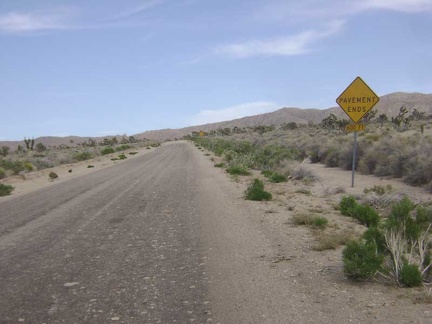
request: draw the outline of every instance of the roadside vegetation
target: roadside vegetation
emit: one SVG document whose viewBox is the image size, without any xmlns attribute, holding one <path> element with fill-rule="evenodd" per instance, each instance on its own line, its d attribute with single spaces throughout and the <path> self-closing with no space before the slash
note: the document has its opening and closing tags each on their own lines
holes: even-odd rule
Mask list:
<svg viewBox="0 0 432 324">
<path fill-rule="evenodd" d="M 341 200 L 340 209 L 342 214 L 356 219 L 368 227 L 360 239 L 350 241 L 343 251 L 344 272 L 348 277 L 358 280 L 365 280 L 379 276 L 388 280 L 394 281 L 398 284 L 407 287 L 415 287 L 430 283 L 432 266 L 432 209 L 421 206 L 416 206 L 409 198 L 405 197 L 397 203 L 392 204 L 390 212 L 385 218 L 372 210 L 370 206 L 359 204 L 353 196 L 346 196 Z M 370 222 L 363 221 L 370 218 L 374 220 Z"/>
<path fill-rule="evenodd" d="M 287 177 L 296 175 L 283 168 L 284 162 L 289 161 L 304 161 L 310 163 L 322 163 L 329 167 L 338 167 L 348 170 L 352 169 L 353 147 L 353 134 L 345 132 L 345 126 L 350 122 L 345 119 L 339 119 L 332 114 L 319 123 L 297 124 L 292 122 L 278 126 L 260 126 L 240 128 L 236 127 L 220 129 L 208 132 L 202 137 L 195 133 L 185 137 L 194 141 L 200 147 L 213 152 L 217 157 L 221 157 L 223 162 L 229 170 L 240 169 L 244 171 L 250 169 L 263 171 L 268 178 L 275 172 Z M 383 114 L 378 115 L 376 111 L 371 111 L 361 122 L 367 125 L 366 130 L 358 133 L 358 144 L 356 158 L 356 171 L 362 174 L 373 175 L 379 177 L 400 178 L 409 185 L 416 186 L 426 186 L 432 191 L 432 116 L 428 116 L 416 109 L 409 113 L 403 106 L 396 117 L 390 118 Z M 296 176 L 308 176 L 300 174 Z"/>
<path fill-rule="evenodd" d="M 283 224 L 308 227 L 315 242 L 309 247 L 316 251 L 341 250 L 344 275 L 354 280 L 378 279 L 392 282 L 404 287 L 428 286 L 432 279 L 432 210 L 429 205 L 415 204 L 408 197 L 397 194 L 391 185 L 376 185 L 365 189 L 362 196 L 349 196 L 343 187 L 322 189 L 322 197 L 316 197 L 312 185 L 319 179 L 307 164 L 321 163 L 327 166 L 351 170 L 353 151 L 353 134 L 345 132 L 344 128 L 349 122 L 331 115 L 319 123 L 305 125 L 290 123 L 279 126 L 263 126 L 214 130 L 202 136 L 195 134 L 187 137 L 201 150 L 205 149 L 214 153 L 212 160 L 215 167 L 224 168 L 228 174 L 245 175 L 244 181 L 250 181 L 245 193 L 245 198 L 253 200 L 270 200 L 289 211 L 290 219 Z M 390 118 L 372 111 L 362 122 L 366 124 L 366 131 L 358 133 L 358 143 L 356 161 L 357 173 L 389 179 L 396 178 L 412 186 L 420 186 L 432 192 L 432 116 L 427 116 L 415 109 L 410 113 L 402 107 L 396 117 Z M 299 207 L 294 201 L 306 202 L 310 198 L 319 198 L 324 207 L 315 208 Z M 269 191 L 264 191 L 264 186 L 270 187 Z M 294 184 L 287 188 L 286 182 Z"/>
<path fill-rule="evenodd" d="M 90 138 L 82 143 L 75 143 L 71 141 L 70 145 L 63 145 L 52 147 L 48 147 L 42 143 L 38 143 L 33 139 L 24 139 L 23 144 L 13 150 L 7 146 L 0 147 L 0 180 L 15 175 L 22 175 L 29 172 L 50 168 L 60 165 L 90 160 L 105 155 L 113 155 L 112 161 L 122 160 L 127 158 L 126 154 L 133 155 L 137 154 L 136 149 L 143 147 L 157 147 L 161 144 L 153 141 L 137 140 L 133 136 L 123 138 L 119 139 L 115 137 L 107 138 L 97 143 L 94 139 Z"/>
<path fill-rule="evenodd" d="M 0 197 L 5 196 L 7 196 L 11 194 L 14 189 L 14 187 L 10 185 L 0 183 Z"/>
</svg>

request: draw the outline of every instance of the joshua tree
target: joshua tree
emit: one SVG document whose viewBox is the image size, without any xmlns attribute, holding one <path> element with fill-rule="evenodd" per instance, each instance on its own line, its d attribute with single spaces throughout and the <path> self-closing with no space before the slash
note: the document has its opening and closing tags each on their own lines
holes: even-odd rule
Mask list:
<svg viewBox="0 0 432 324">
<path fill-rule="evenodd" d="M 0 149 L 0 154 L 4 156 L 5 157 L 9 154 L 10 148 L 7 146 L 2 146 Z"/>
<path fill-rule="evenodd" d="M 388 121 L 388 118 L 386 114 L 380 114 L 378 117 L 378 121 L 380 124 L 382 128 L 384 123 L 384 122 Z"/>
<path fill-rule="evenodd" d="M 26 139 L 25 137 L 24 141 L 28 152 L 31 151 L 33 151 L 35 142 L 34 138 L 30 139 Z"/>
</svg>

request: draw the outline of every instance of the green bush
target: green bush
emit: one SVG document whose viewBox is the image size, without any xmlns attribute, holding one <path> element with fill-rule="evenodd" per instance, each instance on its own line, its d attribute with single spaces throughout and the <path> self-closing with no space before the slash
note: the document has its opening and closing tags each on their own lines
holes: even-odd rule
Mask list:
<svg viewBox="0 0 432 324">
<path fill-rule="evenodd" d="M 250 186 L 249 186 L 245 192 L 245 197 L 247 200 L 260 201 L 267 200 L 267 201 L 272 199 L 272 194 L 264 190 L 264 184 L 261 180 L 257 179 L 254 179 Z"/>
<path fill-rule="evenodd" d="M 386 241 L 383 232 L 376 226 L 371 226 L 363 233 L 363 237 L 365 241 L 371 243 L 375 243 L 377 247 L 378 252 L 383 253 L 386 251 Z"/>
<path fill-rule="evenodd" d="M 101 154 L 104 155 L 115 153 L 115 152 L 114 148 L 110 147 L 105 147 L 107 148 L 103 148 L 101 151 Z"/>
<path fill-rule="evenodd" d="M 397 282 L 407 287 L 413 287 L 420 286 L 424 280 L 428 278 L 431 263 L 432 245 L 431 229 L 432 221 L 432 210 L 420 206 L 416 207 L 410 199 L 406 197 L 392 205 L 391 211 L 388 217 L 382 221 L 382 224 L 377 225 L 380 217 L 372 208 L 368 210 L 368 206 L 358 205 L 350 210 L 353 216 L 372 226 L 363 234 L 363 241 L 353 243 L 343 251 L 343 257 L 345 273 L 351 278 L 360 279 L 366 279 L 378 271 L 389 275 Z M 379 262 L 381 259 L 386 261 L 380 266 Z"/>
<path fill-rule="evenodd" d="M 50 172 L 49 174 L 49 178 L 52 180 L 59 178 L 58 177 L 58 175 L 54 172 Z"/>
<path fill-rule="evenodd" d="M 78 161 L 84 161 L 89 159 L 93 156 L 92 155 L 90 152 L 86 151 L 79 153 L 74 156 L 74 159 Z"/>
<path fill-rule="evenodd" d="M 127 150 L 131 148 L 133 148 L 129 145 L 123 144 L 125 145 L 122 145 L 116 148 L 116 151 L 122 151 Z"/>
<path fill-rule="evenodd" d="M 118 157 L 119 160 L 122 160 L 127 159 L 127 156 L 124 154 L 120 154 Z"/>
<path fill-rule="evenodd" d="M 349 278 L 359 280 L 365 280 L 370 278 L 382 269 L 382 265 L 384 260 L 384 255 L 377 253 L 377 247 L 375 243 L 360 241 L 352 241 L 348 242 L 342 253 L 343 254 L 344 272 Z"/>
<path fill-rule="evenodd" d="M 287 177 L 286 176 L 275 172 L 275 173 L 272 174 L 269 178 L 270 181 L 274 183 L 286 182 L 287 181 Z"/>
<path fill-rule="evenodd" d="M 6 170 L 11 170 L 13 175 L 17 175 L 18 174 L 22 171 L 25 171 L 25 167 L 23 162 L 19 161 L 1 160 L 0 163 L 0 167 L 4 168 Z"/>
<path fill-rule="evenodd" d="M 263 170 L 262 169 L 261 174 L 268 178 L 273 174 L 273 171 L 269 170 Z"/>
<path fill-rule="evenodd" d="M 6 171 L 2 168 L 0 168 L 0 179 L 2 179 L 6 177 Z"/>
<path fill-rule="evenodd" d="M 422 285 L 423 280 L 422 275 L 417 265 L 413 264 L 410 264 L 406 262 L 403 266 L 400 272 L 400 281 L 404 286 L 409 287 L 417 287 Z"/>
<path fill-rule="evenodd" d="M 29 162 L 25 162 L 23 165 L 25 170 L 29 172 L 33 171 L 34 170 L 34 166 Z"/>
<path fill-rule="evenodd" d="M 342 198 L 339 205 L 340 209 L 342 215 L 348 216 L 352 216 L 353 211 L 354 207 L 358 205 L 358 204 L 354 196 L 353 196 L 350 195 L 342 197 Z"/>
<path fill-rule="evenodd" d="M 214 164 L 214 167 L 222 168 L 225 167 L 225 163 L 221 162 L 223 163 L 218 163 Z"/>
<path fill-rule="evenodd" d="M 322 229 L 326 228 L 328 224 L 328 220 L 326 218 L 322 217 L 314 217 L 312 221 L 312 226 L 318 228 Z"/>
<path fill-rule="evenodd" d="M 372 226 L 376 226 L 380 222 L 381 218 L 378 214 L 371 206 L 358 204 L 357 205 L 349 211 L 353 214 L 350 215 L 355 218 L 359 221 L 359 222 L 368 227 Z"/>
<path fill-rule="evenodd" d="M 231 175 L 249 175 L 251 174 L 250 171 L 248 171 L 246 167 L 238 165 L 232 165 L 234 166 L 230 166 L 225 170 Z"/>
<path fill-rule="evenodd" d="M 88 165 L 87 168 L 94 168 L 94 165 Z"/>
<path fill-rule="evenodd" d="M 14 189 L 14 187 L 10 185 L 2 184 L 0 182 L 0 196 L 6 196 L 11 194 L 11 193 Z"/>
</svg>

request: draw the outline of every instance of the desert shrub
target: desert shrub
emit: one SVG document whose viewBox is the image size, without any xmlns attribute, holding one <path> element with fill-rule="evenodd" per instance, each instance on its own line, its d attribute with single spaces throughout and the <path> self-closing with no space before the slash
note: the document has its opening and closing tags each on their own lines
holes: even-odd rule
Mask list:
<svg viewBox="0 0 432 324">
<path fill-rule="evenodd" d="M 86 151 L 82 152 L 81 152 L 74 155 L 74 159 L 78 161 L 84 161 L 89 159 L 93 156 L 92 155 L 90 152 Z"/>
<path fill-rule="evenodd" d="M 298 180 L 302 180 L 306 181 L 311 182 L 318 180 L 318 176 L 316 175 L 314 171 L 307 167 L 307 165 L 300 164 L 296 166 L 290 171 L 290 175 L 293 179 Z"/>
<path fill-rule="evenodd" d="M 415 168 L 411 168 L 407 173 L 407 174 L 404 179 L 405 182 L 411 185 L 415 186 L 419 186 L 430 183 L 432 180 L 432 162 L 429 160 L 428 162 L 423 164 L 419 163 Z"/>
<path fill-rule="evenodd" d="M 106 147 L 101 150 L 101 154 L 104 155 L 115 153 L 115 152 L 114 148 L 110 147 Z"/>
<path fill-rule="evenodd" d="M 429 210 L 424 207 L 416 207 L 411 200 L 406 197 L 398 202 L 393 204 L 389 216 L 378 226 L 371 226 L 363 235 L 363 240 L 358 242 L 352 248 L 356 254 L 346 252 L 352 256 L 344 258 L 344 265 L 347 269 L 347 274 L 354 278 L 361 279 L 365 279 L 374 271 L 369 271 L 364 275 L 357 274 L 363 272 L 361 263 L 368 265 L 371 259 L 375 261 L 378 257 L 384 260 L 382 268 L 383 272 L 398 283 L 408 287 L 412 287 L 421 285 L 423 281 L 427 279 L 432 265 L 431 251 L 432 245 L 432 237 L 431 233 L 432 221 L 432 210 Z M 371 252 L 374 250 L 376 255 Z"/>
<path fill-rule="evenodd" d="M 254 179 L 253 181 L 246 190 L 245 193 L 245 198 L 248 200 L 260 201 L 267 200 L 271 200 L 272 198 L 272 194 L 264 190 L 264 184 L 261 180 L 257 179 Z"/>
<path fill-rule="evenodd" d="M 338 148 L 330 148 L 328 152 L 326 158 L 325 156 L 324 164 L 328 167 L 338 167 L 339 165 L 339 161 L 341 152 L 340 152 Z"/>
<path fill-rule="evenodd" d="M 329 250 L 333 250 L 340 246 L 345 244 L 350 241 L 357 236 L 353 232 L 349 231 L 341 231 L 333 233 L 323 233 L 319 234 L 316 240 L 317 241 L 313 248 L 314 250 L 319 251 Z"/>
<path fill-rule="evenodd" d="M 380 196 L 384 195 L 385 193 L 390 192 L 393 190 L 393 189 L 391 185 L 384 186 L 386 187 L 379 185 L 374 185 L 374 187 L 370 188 L 366 188 L 364 189 L 364 193 L 367 194 L 373 192 Z"/>
<path fill-rule="evenodd" d="M 2 168 L 0 168 L 0 179 L 2 179 L 6 177 L 6 171 Z"/>
<path fill-rule="evenodd" d="M 358 204 L 352 209 L 351 210 L 351 215 L 349 216 L 356 218 L 359 222 L 368 227 L 372 226 L 376 226 L 380 222 L 381 218 L 378 214 L 372 207 L 367 205 Z"/>
<path fill-rule="evenodd" d="M 348 170 L 352 170 L 353 152 L 353 147 L 354 146 L 350 145 L 342 148 L 338 156 L 337 166 L 343 169 Z M 357 146 L 356 155 L 356 161 L 355 165 L 357 169 L 360 160 L 364 154 L 363 149 L 363 145 L 359 145 Z"/>
<path fill-rule="evenodd" d="M 225 170 L 231 175 L 250 175 L 251 173 L 251 172 L 247 170 L 247 168 L 241 165 L 231 165 Z"/>
<path fill-rule="evenodd" d="M 25 171 L 26 171 L 30 172 L 34 170 L 34 166 L 29 162 L 24 162 L 23 166 L 24 166 Z"/>
<path fill-rule="evenodd" d="M 225 167 L 225 163 L 221 162 L 222 163 L 216 163 L 215 162 L 214 167 L 222 168 Z"/>
<path fill-rule="evenodd" d="M 14 187 L 10 185 L 0 183 L 0 196 L 6 196 L 11 194 L 11 193 L 14 189 Z"/>
<path fill-rule="evenodd" d="M 349 216 L 354 218 L 364 225 L 368 227 L 375 226 L 380 222 L 381 218 L 375 210 L 370 206 L 366 205 L 358 204 L 356 200 L 353 196 L 349 195 L 350 196 L 343 196 L 339 204 L 339 207 L 342 215 Z"/>
<path fill-rule="evenodd" d="M 389 166 L 389 155 L 392 155 L 394 149 L 390 143 L 385 142 L 384 144 L 380 142 L 376 145 L 372 145 L 363 149 L 365 150 L 358 164 L 358 169 L 361 173 L 366 174 L 385 175 L 389 175 L 393 172 Z"/>
<path fill-rule="evenodd" d="M 124 144 L 116 148 L 116 151 L 124 151 L 129 149 L 131 148 L 133 148 L 129 145 Z"/>
<path fill-rule="evenodd" d="M 417 287 L 422 285 L 423 281 L 422 275 L 421 272 L 418 267 L 414 264 L 410 264 L 407 262 L 405 262 L 402 267 L 400 273 L 400 281 L 404 286 L 409 287 Z"/>
<path fill-rule="evenodd" d="M 127 156 L 124 154 L 120 154 L 117 158 L 117 159 L 122 160 L 127 159 Z"/>
<path fill-rule="evenodd" d="M 328 224 L 328 220 L 326 218 L 317 216 L 318 217 L 314 217 L 313 220 L 312 225 L 313 227 L 322 229 L 326 228 Z"/>
<path fill-rule="evenodd" d="M 296 190 L 295 193 L 299 193 L 309 196 L 313 195 L 312 194 L 312 192 L 310 190 L 303 188 Z"/>
<path fill-rule="evenodd" d="M 308 153 L 311 163 L 317 163 L 324 162 L 327 157 L 328 153 L 328 149 L 327 147 L 323 147 L 323 145 L 319 144 L 312 144 L 308 150 Z"/>
<path fill-rule="evenodd" d="M 263 170 L 262 169 L 261 174 L 268 178 L 273 174 L 273 171 L 269 170 Z"/>
<path fill-rule="evenodd" d="M 269 178 L 270 181 L 274 183 L 286 182 L 287 181 L 287 177 L 285 175 L 281 174 L 275 172 L 275 173 L 272 174 Z"/>
<path fill-rule="evenodd" d="M 31 163 L 35 166 L 37 170 L 40 170 L 53 167 L 55 166 L 54 162 L 50 160 L 47 158 L 38 158 L 36 159 L 31 159 Z M 60 162 L 62 165 L 61 161 Z"/>
<path fill-rule="evenodd" d="M 429 223 L 432 223 L 432 209 L 428 209 L 422 206 L 418 206 L 416 210 L 415 218 L 417 223 L 422 225 L 423 227 L 427 227 Z"/>
<path fill-rule="evenodd" d="M 48 176 L 49 176 L 50 179 L 53 180 L 58 178 L 58 175 L 54 172 L 51 171 Z"/>
<path fill-rule="evenodd" d="M 370 242 L 360 241 L 352 241 L 348 242 L 342 253 L 344 266 L 344 272 L 349 278 L 359 280 L 365 280 L 370 278 L 382 269 L 384 259 L 383 255 L 378 253 L 376 244 Z"/>
<path fill-rule="evenodd" d="M 293 216 L 293 221 L 294 225 L 299 225 L 310 226 L 313 224 L 314 216 L 311 214 L 297 214 Z"/>
<path fill-rule="evenodd" d="M 88 165 L 87 168 L 94 168 L 94 165 Z"/>
<path fill-rule="evenodd" d="M 364 232 L 362 237 L 366 242 L 370 242 L 375 243 L 377 248 L 378 252 L 383 253 L 386 251 L 386 240 L 384 235 L 382 231 L 376 226 L 371 226 Z"/>
<path fill-rule="evenodd" d="M 21 161 L 1 160 L 0 163 L 0 167 L 4 168 L 6 170 L 10 170 L 14 176 L 18 174 L 22 171 L 25 171 L 25 167 L 23 162 Z"/>
<path fill-rule="evenodd" d="M 342 215 L 347 216 L 352 216 L 353 211 L 354 207 L 358 205 L 357 201 L 354 196 L 350 195 L 342 197 L 342 198 L 339 204 L 340 211 Z"/>
<path fill-rule="evenodd" d="M 134 155 L 138 154 L 138 152 L 129 152 L 130 155 Z"/>
<path fill-rule="evenodd" d="M 381 135 L 379 134 L 368 134 L 364 137 L 366 137 L 366 139 L 364 139 L 370 143 L 375 142 L 379 140 Z"/>
</svg>

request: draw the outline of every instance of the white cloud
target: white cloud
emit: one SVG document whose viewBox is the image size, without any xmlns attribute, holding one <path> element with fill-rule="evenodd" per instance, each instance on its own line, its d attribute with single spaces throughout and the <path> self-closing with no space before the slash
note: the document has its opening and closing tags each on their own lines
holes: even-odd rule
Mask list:
<svg viewBox="0 0 432 324">
<path fill-rule="evenodd" d="M 366 0 L 361 2 L 360 8 L 364 8 L 365 10 L 370 9 L 377 9 L 390 10 L 408 13 L 412 13 L 428 11 L 432 11 L 432 0 Z"/>
<path fill-rule="evenodd" d="M 278 55 L 287 56 L 304 54 L 311 51 L 310 45 L 318 41 L 338 33 L 342 28 L 345 23 L 341 20 L 335 20 L 329 24 L 326 28 L 319 30 L 312 29 L 298 34 L 287 37 L 263 40 L 255 40 L 247 42 L 220 46 L 215 51 L 220 54 L 224 54 L 238 58 L 242 58 L 258 56 L 273 56 Z"/>
<path fill-rule="evenodd" d="M 254 102 L 250 103 L 246 103 L 226 108 L 215 110 L 203 110 L 198 113 L 190 118 L 189 124 L 194 125 L 199 125 L 224 121 L 227 121 L 253 115 L 260 114 L 273 111 L 279 108 L 278 104 L 271 102 Z"/>
<path fill-rule="evenodd" d="M 6 14 L 0 16 L 0 32 L 9 33 L 18 33 L 49 30 L 58 29 L 67 29 L 68 27 L 67 21 L 72 12 L 71 10 L 65 10 L 61 9 L 57 11 L 44 12 L 22 13 L 13 12 Z"/>
<path fill-rule="evenodd" d="M 166 1 L 164 0 L 150 0 L 145 2 L 139 6 L 128 10 L 126 10 L 115 16 L 113 19 L 122 19 L 130 17 L 146 11 L 162 4 Z"/>
<path fill-rule="evenodd" d="M 267 0 L 264 5 L 256 9 L 252 17 L 261 22 L 272 23 L 276 23 L 285 25 L 303 23 L 314 23 L 334 19 L 346 19 L 366 12 L 375 10 L 388 11 L 396 11 L 408 14 L 423 12 L 427 12 L 432 13 L 432 0 L 325 0 L 304 0 L 300 1 L 292 0 Z"/>
</svg>

